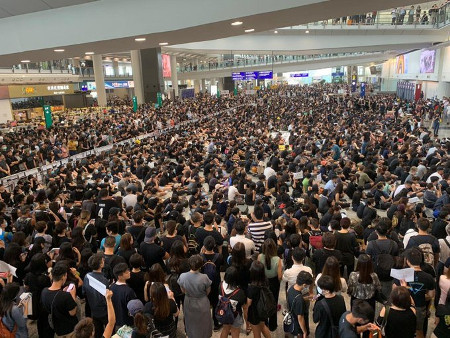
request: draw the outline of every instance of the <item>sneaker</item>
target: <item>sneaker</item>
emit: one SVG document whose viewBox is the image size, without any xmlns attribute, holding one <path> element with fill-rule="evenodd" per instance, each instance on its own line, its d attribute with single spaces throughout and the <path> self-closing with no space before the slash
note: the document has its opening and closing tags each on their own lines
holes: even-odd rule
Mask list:
<svg viewBox="0 0 450 338">
<path fill-rule="evenodd" d="M 222 325 L 214 325 L 214 332 L 216 332 L 220 331 L 220 330 L 222 327 Z"/>
</svg>

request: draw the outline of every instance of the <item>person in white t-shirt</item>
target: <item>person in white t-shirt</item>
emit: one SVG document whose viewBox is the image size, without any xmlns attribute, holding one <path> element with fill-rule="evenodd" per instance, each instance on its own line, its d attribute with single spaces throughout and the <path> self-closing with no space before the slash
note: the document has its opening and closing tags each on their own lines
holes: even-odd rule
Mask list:
<svg viewBox="0 0 450 338">
<path fill-rule="evenodd" d="M 245 247 L 246 257 L 247 259 L 251 259 L 252 254 L 256 251 L 256 247 L 254 242 L 250 239 L 245 237 L 244 233 L 245 231 L 245 225 L 243 221 L 239 220 L 237 220 L 234 226 L 234 228 L 236 231 L 236 236 L 230 237 L 230 244 L 231 248 L 235 248 L 233 247 L 239 242 L 243 243 Z"/>
<path fill-rule="evenodd" d="M 228 199 L 229 201 L 233 201 L 238 194 L 239 196 L 239 192 L 236 186 L 238 185 L 238 184 L 237 180 L 235 180 L 232 185 L 228 188 Z"/>
<path fill-rule="evenodd" d="M 276 173 L 274 169 L 269 166 L 267 166 L 264 171 L 264 174 L 266 178 L 266 180 L 270 177 L 276 175 Z"/>
<path fill-rule="evenodd" d="M 303 265 L 303 261 L 305 257 L 305 251 L 299 247 L 295 247 L 292 253 L 292 258 L 294 263 L 291 268 L 284 271 L 282 278 L 283 281 L 287 282 L 287 291 L 292 286 L 296 284 L 296 280 L 298 275 L 301 271 L 305 271 L 309 273 L 313 276 L 312 270 L 310 267 Z"/>
</svg>

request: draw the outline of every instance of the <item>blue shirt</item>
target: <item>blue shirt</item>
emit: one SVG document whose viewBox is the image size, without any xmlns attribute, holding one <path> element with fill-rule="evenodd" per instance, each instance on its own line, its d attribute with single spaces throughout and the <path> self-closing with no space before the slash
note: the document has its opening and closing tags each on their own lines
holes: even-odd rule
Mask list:
<svg viewBox="0 0 450 338">
<path fill-rule="evenodd" d="M 121 236 L 122 235 L 118 234 L 115 236 L 116 244 L 114 250 L 115 254 L 117 252 L 120 244 Z M 106 237 L 102 239 L 100 248 L 103 252 L 104 250 L 104 245 Z"/>
</svg>

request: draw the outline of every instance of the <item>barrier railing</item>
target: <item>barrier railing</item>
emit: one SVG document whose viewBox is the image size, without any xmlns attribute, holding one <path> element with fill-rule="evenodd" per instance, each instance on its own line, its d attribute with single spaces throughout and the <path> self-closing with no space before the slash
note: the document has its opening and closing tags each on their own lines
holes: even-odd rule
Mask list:
<svg viewBox="0 0 450 338">
<path fill-rule="evenodd" d="M 94 155 L 111 150 L 114 146 L 129 145 L 136 141 L 151 138 L 155 139 L 161 135 L 164 135 L 172 131 L 175 131 L 186 125 L 196 123 L 221 114 L 225 114 L 235 109 L 246 106 L 257 105 L 254 103 L 249 103 L 245 104 L 242 104 L 214 113 L 206 115 L 190 120 L 183 121 L 175 125 L 163 129 L 157 130 L 128 139 L 105 146 L 95 148 L 57 161 L 31 169 L 14 174 L 0 179 L 0 183 L 10 190 L 12 190 L 19 179 L 27 177 L 31 175 L 36 177 L 41 182 L 44 174 L 48 169 L 52 169 L 87 157 L 94 154 Z"/>
</svg>

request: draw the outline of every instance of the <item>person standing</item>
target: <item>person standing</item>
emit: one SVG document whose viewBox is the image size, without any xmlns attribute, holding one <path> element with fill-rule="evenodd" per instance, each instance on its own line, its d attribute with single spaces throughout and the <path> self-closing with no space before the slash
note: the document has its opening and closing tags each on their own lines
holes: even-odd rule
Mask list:
<svg viewBox="0 0 450 338">
<path fill-rule="evenodd" d="M 421 265 L 423 261 L 421 250 L 415 247 L 406 252 L 406 261 L 409 267 L 414 269 L 414 281 L 410 282 L 400 281 L 394 278 L 393 290 L 400 285 L 410 288 L 410 293 L 416 307 L 416 315 L 417 319 L 416 326 L 416 337 L 420 338 L 424 338 L 424 323 L 426 319 L 427 305 L 435 295 L 435 281 L 432 276 L 421 269 Z"/>
<path fill-rule="evenodd" d="M 63 261 L 61 261 L 56 263 L 51 272 L 52 285 L 42 291 L 41 300 L 44 309 L 51 317 L 54 333 L 59 336 L 65 336 L 72 333 L 78 321 L 76 315 L 77 310 L 76 295 L 76 287 L 73 287 L 69 290 L 67 286 L 63 291 L 63 287 L 67 279 L 68 265 Z"/>
<path fill-rule="evenodd" d="M 110 290 L 113 292 L 112 301 L 114 306 L 114 310 L 116 315 L 116 328 L 120 327 L 124 325 L 133 326 L 133 318 L 129 316 L 127 309 L 127 305 L 129 301 L 136 298 L 135 292 L 128 286 L 126 282 L 130 277 L 130 271 L 126 263 L 119 263 L 114 267 L 113 272 L 115 277 L 117 281 L 110 286 Z"/>
<path fill-rule="evenodd" d="M 92 271 L 85 276 L 83 283 L 83 291 L 86 297 L 86 303 L 89 307 L 91 311 L 91 314 L 95 328 L 95 337 L 100 338 L 103 332 L 105 327 L 108 323 L 106 298 L 90 285 L 90 278 L 95 279 L 97 282 L 109 287 L 109 280 L 103 275 L 102 270 L 105 264 L 105 261 L 102 253 L 97 253 L 89 258 L 88 263 L 89 267 Z"/>
<path fill-rule="evenodd" d="M 343 296 L 334 293 L 341 290 L 336 290 L 336 285 L 331 276 L 326 275 L 322 275 L 317 282 L 318 289 L 319 287 L 323 298 L 315 303 L 313 310 L 313 321 L 318 324 L 315 333 L 315 337 L 320 338 L 333 338 L 337 333 L 339 325 L 339 319 L 341 318 L 342 314 L 346 312 L 346 305 Z"/>
<path fill-rule="evenodd" d="M 248 224 L 247 228 L 255 245 L 258 252 L 261 252 L 261 248 L 264 242 L 264 234 L 266 230 L 273 230 L 272 222 L 268 221 L 264 221 L 264 209 L 260 206 L 255 206 L 253 216 L 254 214 L 254 221 Z"/>
<path fill-rule="evenodd" d="M 194 255 L 189 258 L 190 271 L 180 275 L 178 282 L 185 296 L 183 310 L 185 317 L 185 322 L 186 332 L 188 337 L 203 338 L 208 338 L 212 336 L 212 321 L 211 316 L 210 303 L 208 299 L 208 295 L 211 290 L 211 281 L 206 274 L 199 273 L 203 265 L 203 258 L 199 255 Z"/>
<path fill-rule="evenodd" d="M 304 271 L 302 271 L 298 274 L 295 285 L 290 288 L 287 293 L 287 304 L 289 309 L 292 309 L 292 313 L 294 318 L 294 330 L 292 334 L 297 337 L 306 338 L 309 334 L 308 316 L 309 302 L 305 302 L 303 295 L 308 293 L 313 283 L 313 279 L 311 273 Z"/>
</svg>

